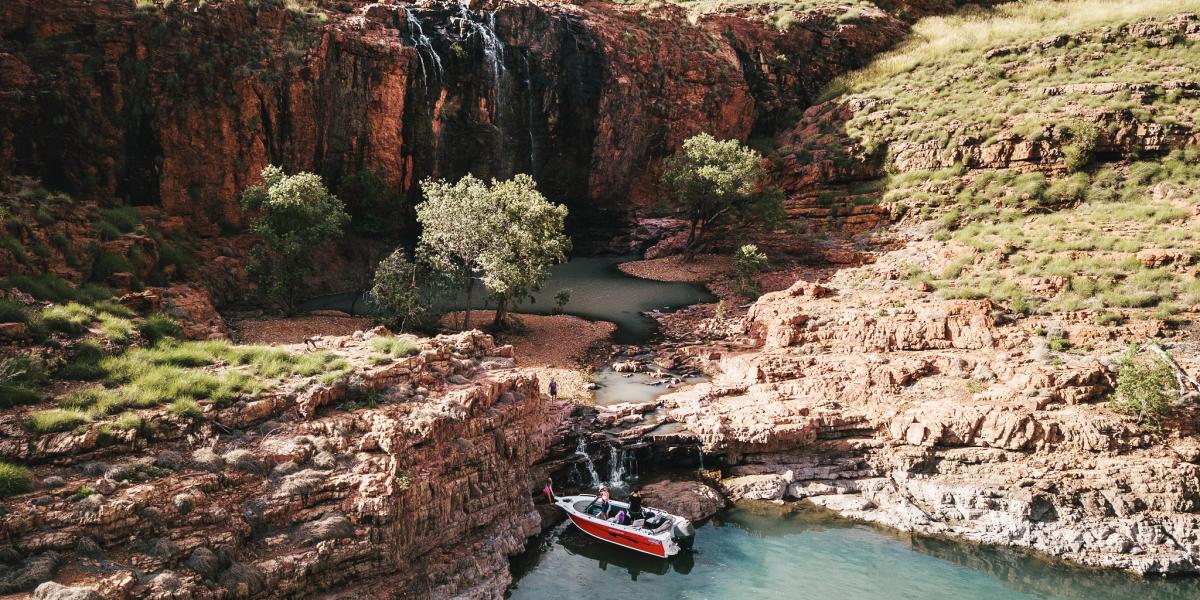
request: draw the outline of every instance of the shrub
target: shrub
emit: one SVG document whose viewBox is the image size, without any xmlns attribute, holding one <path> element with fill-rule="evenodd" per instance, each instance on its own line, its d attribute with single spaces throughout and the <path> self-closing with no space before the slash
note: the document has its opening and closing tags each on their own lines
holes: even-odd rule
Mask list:
<svg viewBox="0 0 1200 600">
<path fill-rule="evenodd" d="M 395 336 L 380 336 L 372 339 L 370 343 L 371 348 L 376 351 L 395 358 L 407 357 L 415 355 L 419 353 L 419 348 L 413 340 L 406 338 Z"/>
<path fill-rule="evenodd" d="M 1121 361 L 1118 372 L 1118 381 L 1114 398 L 1109 403 L 1110 408 L 1116 412 L 1137 417 L 1139 423 L 1149 427 L 1155 427 L 1169 412 L 1172 404 L 1176 398 L 1176 380 L 1171 366 L 1159 358 L 1139 359 L 1136 355 L 1136 348 L 1132 348 Z"/>
<path fill-rule="evenodd" d="M 0 298 L 0 322 L 7 322 L 28 323 L 30 317 L 29 313 L 24 306 L 17 302 L 8 299 Z"/>
<path fill-rule="evenodd" d="M 565 307 L 571 300 L 572 292 L 572 288 L 563 288 L 556 291 L 554 298 L 556 307 L 556 311 L 561 313 Z"/>
<path fill-rule="evenodd" d="M 0 461 L 0 497 L 7 497 L 26 492 L 32 489 L 32 479 L 29 470 L 23 466 L 4 461 Z"/>
<path fill-rule="evenodd" d="M 88 416 L 84 413 L 76 410 L 62 409 L 49 409 L 31 414 L 26 421 L 25 425 L 28 430 L 35 433 L 41 434 L 65 431 L 74 429 L 88 422 Z"/>
<path fill-rule="evenodd" d="M 73 335 L 83 333 L 95 318 L 95 312 L 90 308 L 75 302 L 71 302 L 64 305 L 56 305 L 45 308 L 40 315 L 40 320 L 44 327 L 50 330 Z"/>
<path fill-rule="evenodd" d="M 199 403 L 194 400 L 187 398 L 178 398 L 172 402 L 169 408 L 169 412 L 177 417 L 195 419 L 200 418 L 203 414 L 203 410 Z"/>
<path fill-rule="evenodd" d="M 1095 125 L 1088 123 L 1075 124 L 1071 129 L 1072 141 L 1064 150 L 1064 164 L 1068 171 L 1077 172 L 1090 163 L 1092 158 L 1099 135 L 1099 131 Z"/>
<path fill-rule="evenodd" d="M 141 322 L 136 327 L 147 340 L 153 343 L 165 338 L 180 338 L 182 335 L 182 329 L 179 323 L 173 317 L 161 312 L 157 312 L 149 315 Z"/>
<path fill-rule="evenodd" d="M 309 172 L 288 176 L 279 168 L 272 165 L 261 170 L 262 182 L 245 190 L 240 199 L 244 207 L 260 215 L 252 224 L 251 229 L 264 242 L 252 251 L 249 271 L 263 293 L 289 311 L 293 310 L 304 290 L 303 278 L 312 268 L 311 251 L 319 244 L 341 236 L 349 217 L 341 200 L 329 193 L 320 177 Z"/>
<path fill-rule="evenodd" d="M 376 269 L 370 294 L 371 300 L 386 317 L 385 324 L 401 330 L 412 326 L 423 327 L 430 325 L 435 319 L 431 309 L 439 289 L 436 283 L 442 279 L 424 264 L 409 260 L 403 248 L 398 248 L 380 262 Z"/>
<path fill-rule="evenodd" d="M 133 273 L 135 270 L 127 257 L 107 251 L 101 250 L 92 265 L 90 277 L 93 281 L 103 281 L 107 279 L 112 275 L 116 273 Z"/>
<path fill-rule="evenodd" d="M 100 327 L 103 336 L 112 342 L 118 344 L 124 344 L 129 342 L 137 332 L 137 328 L 134 326 L 133 322 L 128 319 L 106 315 L 100 316 Z"/>
<path fill-rule="evenodd" d="M 753 244 L 747 244 L 739 247 L 734 256 L 734 268 L 736 273 L 738 290 L 742 293 L 757 291 L 757 285 L 753 277 L 766 268 L 768 258 L 764 253 L 760 252 L 757 246 Z"/>
<path fill-rule="evenodd" d="M 86 380 L 93 380 L 102 377 L 106 371 L 99 365 L 106 355 L 97 341 L 88 339 L 82 342 L 75 350 L 66 364 L 58 370 L 57 375 L 65 379 Z"/>
<path fill-rule="evenodd" d="M 23 386 L 5 383 L 0 383 L 0 408 L 8 408 L 20 405 L 36 404 L 44 399 L 41 393 Z"/>
</svg>

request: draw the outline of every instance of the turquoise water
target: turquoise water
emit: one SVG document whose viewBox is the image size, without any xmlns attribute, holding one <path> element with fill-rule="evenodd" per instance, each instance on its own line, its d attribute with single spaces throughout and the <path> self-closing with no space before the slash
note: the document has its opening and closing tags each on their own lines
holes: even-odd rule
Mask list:
<svg viewBox="0 0 1200 600">
<path fill-rule="evenodd" d="M 643 343 L 652 339 L 656 329 L 656 321 L 640 313 L 654 309 L 672 309 L 696 303 L 713 301 L 714 297 L 699 285 L 690 283 L 653 281 L 630 276 L 619 270 L 616 265 L 632 258 L 628 257 L 577 257 L 554 267 L 542 290 L 533 294 L 533 299 L 519 304 L 518 311 L 537 314 L 549 314 L 556 310 L 554 296 L 561 289 L 571 289 L 571 300 L 563 309 L 564 313 L 578 316 L 591 320 L 603 320 L 615 323 L 618 328 L 614 336 L 614 342 L 628 344 Z M 352 293 L 320 297 L 301 304 L 300 310 L 334 309 L 355 314 L 370 314 L 370 308 L 360 295 Z M 477 293 L 473 308 L 487 308 L 492 305 L 481 303 Z M 465 305 L 465 299 L 459 298 L 450 308 L 460 308 Z"/>
<path fill-rule="evenodd" d="M 696 600 L 717 599 L 809 599 L 1016 600 L 1020 599 L 1105 600 L 1129 599 L 1150 600 L 1200 598 L 1200 584 L 1195 580 L 1142 579 L 1117 572 L 1078 569 L 1038 559 L 1020 552 L 895 534 L 829 516 L 826 512 L 804 511 L 787 514 L 738 507 L 721 513 L 697 530 L 696 551 L 667 560 L 653 559 L 594 539 L 567 524 L 532 542 L 530 551 L 513 561 L 515 582 L 507 596 L 517 600 L 544 600 L 564 598 L 592 598 L 626 600 L 649 598 Z"/>
</svg>

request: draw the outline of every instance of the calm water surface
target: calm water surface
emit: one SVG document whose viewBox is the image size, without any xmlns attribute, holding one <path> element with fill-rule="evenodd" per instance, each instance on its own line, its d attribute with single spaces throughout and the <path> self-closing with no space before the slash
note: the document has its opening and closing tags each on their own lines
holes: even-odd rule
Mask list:
<svg viewBox="0 0 1200 600">
<path fill-rule="evenodd" d="M 696 551 L 666 560 L 654 559 L 595 540 L 570 525 L 562 526 L 531 543 L 531 549 L 513 562 L 515 582 L 508 597 L 519 600 L 545 600 L 565 598 L 594 598 L 608 600 L 661 599 L 786 599 L 847 600 L 885 599 L 956 600 L 974 599 L 1151 600 L 1200 598 L 1200 585 L 1194 580 L 1141 579 L 1121 573 L 1078 569 L 1047 562 L 1019 552 L 893 534 L 812 511 L 783 514 L 739 507 L 723 512 L 697 530 Z"/>
<path fill-rule="evenodd" d="M 652 338 L 656 328 L 654 320 L 640 313 L 655 309 L 671 309 L 702 302 L 709 302 L 716 299 L 700 285 L 690 283 L 653 281 L 630 276 L 618 269 L 617 264 L 633 259 L 629 257 L 577 257 L 554 267 L 542 290 L 534 294 L 533 302 L 520 303 L 517 311 L 538 314 L 547 314 L 555 311 L 554 295 L 561 289 L 571 289 L 571 299 L 562 312 L 588 319 L 610 321 L 619 326 L 613 341 L 626 344 L 643 343 Z M 301 310 L 333 309 L 358 314 L 370 314 L 370 309 L 359 294 L 342 294 L 317 298 L 301 305 Z M 487 308 L 491 305 L 481 304 L 477 294 L 475 308 Z M 461 308 L 466 299 L 460 299 L 452 308 Z"/>
</svg>

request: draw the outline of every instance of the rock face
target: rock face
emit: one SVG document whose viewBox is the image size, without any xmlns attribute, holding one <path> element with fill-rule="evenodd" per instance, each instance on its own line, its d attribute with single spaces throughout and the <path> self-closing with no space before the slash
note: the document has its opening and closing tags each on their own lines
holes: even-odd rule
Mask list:
<svg viewBox="0 0 1200 600">
<path fill-rule="evenodd" d="M 661 509 L 673 514 L 681 516 L 695 523 L 710 517 L 726 506 L 726 500 L 718 491 L 699 481 L 679 481 L 667 480 L 646 485 L 640 489 L 646 506 Z"/>
<path fill-rule="evenodd" d="M 304 386 L 292 393 L 218 411 L 194 427 L 162 417 L 159 432 L 95 444 L 96 431 L 66 434 L 23 443 L 8 436 L 0 455 L 29 462 L 43 489 L 8 500 L 0 523 L 0 547 L 18 579 L 0 578 L 0 592 L 31 591 L 44 598 L 254 598 L 317 593 L 323 590 L 394 597 L 499 597 L 510 581 L 507 556 L 523 549 L 526 538 L 540 531 L 540 518 L 533 503 L 534 464 L 543 458 L 560 421 L 559 407 L 542 400 L 534 377 L 481 369 L 482 359 L 507 352 L 476 332 L 430 341 L 420 355 L 361 374 L 355 386 L 380 389 L 386 399 L 375 408 L 331 407 L 346 395 L 346 381 L 329 388 Z M 416 385 L 434 390 L 427 399 L 407 392 Z M 447 385 L 450 376 L 470 378 L 464 385 Z M 51 577 L 72 587 L 43 582 Z M 76 493 L 85 483 L 92 493 Z"/>
<path fill-rule="evenodd" d="M 733 499 L 807 499 L 848 516 L 897 528 L 993 544 L 1020 546 L 1090 565 L 1122 568 L 1142 573 L 1179 573 L 1200 571 L 1200 473 L 1189 428 L 1164 437 L 1152 435 L 1100 405 L 1113 384 L 1112 363 L 1094 356 L 1122 350 L 1118 340 L 1085 355 L 1050 351 L 1038 330 L 1059 324 L 1000 319 L 988 300 L 946 300 L 847 270 L 822 285 L 800 282 L 788 290 L 764 295 L 745 317 L 742 339 L 710 354 L 714 381 L 663 398 L 674 418 L 700 437 L 706 454 L 720 454 L 726 463 L 724 489 Z M 1089 340 L 1090 323 L 1065 323 L 1058 335 Z M 1194 350 L 1180 345 L 1174 356 L 1194 371 Z M 890 258 L 885 254 L 873 269 L 886 269 Z"/>
<path fill-rule="evenodd" d="M 484 178 L 531 172 L 547 195 L 567 201 L 580 224 L 608 211 L 626 208 L 629 191 L 654 180 L 653 164 L 698 130 L 742 139 L 754 131 L 771 131 L 791 106 L 806 103 L 826 81 L 900 39 L 906 23 L 874 8 L 842 24 L 836 12 L 808 11 L 783 33 L 754 13 L 728 12 L 702 17 L 693 25 L 678 7 L 647 9 L 591 2 L 582 5 L 504 1 L 485 11 L 450 2 L 412 6 L 342 2 L 340 10 L 291 11 L 267 2 L 178 2 L 139 10 L 124 0 L 74 4 L 13 0 L 0 7 L 5 33 L 0 42 L 0 171 L 33 175 L 78 197 L 162 207 L 168 215 L 182 217 L 197 232 L 212 234 L 242 221 L 236 197 L 268 162 L 321 174 L 335 189 L 346 176 L 371 168 L 394 189 L 413 199 L 424 176 L 455 178 L 469 171 Z M 952 3 L 932 2 L 916 11 L 948 8 Z"/>
</svg>

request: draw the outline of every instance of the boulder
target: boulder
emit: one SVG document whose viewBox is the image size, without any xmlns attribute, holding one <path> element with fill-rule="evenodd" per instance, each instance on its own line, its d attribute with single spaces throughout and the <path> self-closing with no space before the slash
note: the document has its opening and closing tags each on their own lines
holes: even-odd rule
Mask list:
<svg viewBox="0 0 1200 600">
<path fill-rule="evenodd" d="M 644 506 L 655 508 L 689 519 L 694 522 L 709 518 L 727 505 L 725 498 L 715 489 L 701 481 L 677 481 L 670 480 L 652 483 L 641 488 Z"/>
<path fill-rule="evenodd" d="M 100 595 L 93 589 L 85 587 L 69 587 L 50 581 L 39 585 L 34 592 L 33 597 L 36 600 L 101 600 Z"/>
</svg>

